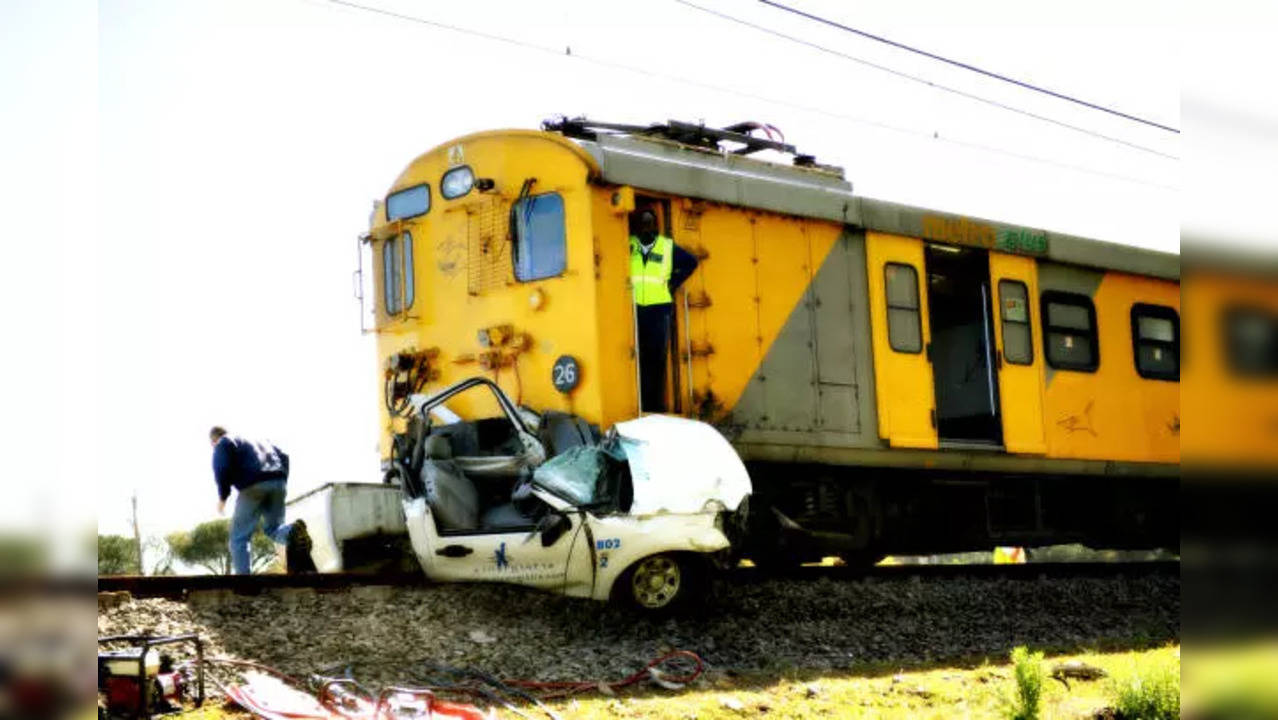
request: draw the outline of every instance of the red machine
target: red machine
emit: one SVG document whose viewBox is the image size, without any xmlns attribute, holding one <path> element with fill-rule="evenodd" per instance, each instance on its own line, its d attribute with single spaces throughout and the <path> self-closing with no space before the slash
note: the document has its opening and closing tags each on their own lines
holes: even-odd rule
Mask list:
<svg viewBox="0 0 1278 720">
<path fill-rule="evenodd" d="M 159 654 L 155 648 L 166 645 L 182 643 L 194 643 L 196 654 L 197 691 L 196 706 L 202 704 L 204 697 L 203 666 L 203 646 L 197 635 L 192 634 L 172 637 L 132 636 L 116 636 L 99 638 L 99 646 L 128 643 L 128 647 L 111 650 L 100 650 L 98 656 L 98 676 L 99 692 L 103 702 L 99 710 L 99 717 L 145 718 L 180 710 L 188 692 L 188 679 L 182 671 L 175 669 L 172 659 L 168 654 Z"/>
</svg>

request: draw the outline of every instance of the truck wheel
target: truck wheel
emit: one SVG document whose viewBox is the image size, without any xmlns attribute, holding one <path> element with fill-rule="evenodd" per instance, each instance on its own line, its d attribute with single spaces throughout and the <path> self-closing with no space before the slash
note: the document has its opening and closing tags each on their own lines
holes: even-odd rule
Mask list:
<svg viewBox="0 0 1278 720">
<path fill-rule="evenodd" d="M 663 613 L 679 607 L 695 594 L 702 580 L 691 562 L 675 554 L 659 554 L 642 559 L 629 568 L 619 581 L 618 588 L 622 597 L 631 605 L 642 611 L 650 613 Z"/>
<path fill-rule="evenodd" d="M 299 519 L 294 522 L 290 531 L 285 548 L 285 564 L 286 574 L 292 574 L 315 573 L 317 569 L 311 556 L 312 543 L 304 521 Z"/>
</svg>

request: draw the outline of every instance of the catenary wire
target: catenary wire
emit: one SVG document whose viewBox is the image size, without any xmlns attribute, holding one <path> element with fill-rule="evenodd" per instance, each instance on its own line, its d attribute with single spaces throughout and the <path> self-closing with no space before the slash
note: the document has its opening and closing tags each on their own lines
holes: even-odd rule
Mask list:
<svg viewBox="0 0 1278 720">
<path fill-rule="evenodd" d="M 871 61 L 861 58 L 718 11 L 686 0 L 674 0 L 680 4 L 720 18 L 874 69 L 945 92 L 997 108 L 1061 127 L 1076 132 L 1172 160 L 1180 160 L 1177 156 L 1140 144 L 1102 133 L 972 93 L 954 88 Z"/>
<path fill-rule="evenodd" d="M 1180 134 L 1179 129 L 1068 95 L 955 60 L 933 53 L 825 18 L 770 0 L 758 0 L 763 4 L 872 40 L 998 80 L 1092 109 L 1173 133 Z"/>
<path fill-rule="evenodd" d="M 1090 175 L 1167 190 L 1177 190 L 1175 186 L 1020 152 L 974 142 L 961 140 L 919 130 L 914 130 L 867 118 L 837 112 L 818 107 L 782 100 L 732 88 L 710 84 L 685 77 L 666 74 L 609 60 L 587 56 L 578 52 L 569 54 L 558 49 L 397 12 L 348 0 L 320 0 L 327 3 L 484 39 L 560 57 L 568 57 L 602 67 L 619 70 L 789 108 L 807 113 L 855 123 L 908 136 L 925 138 L 1021 160 Z"/>
</svg>

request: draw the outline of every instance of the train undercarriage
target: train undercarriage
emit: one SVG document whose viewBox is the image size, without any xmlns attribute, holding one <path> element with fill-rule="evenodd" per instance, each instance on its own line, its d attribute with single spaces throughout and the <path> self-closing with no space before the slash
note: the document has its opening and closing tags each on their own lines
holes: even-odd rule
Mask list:
<svg viewBox="0 0 1278 720">
<path fill-rule="evenodd" d="M 989 550 L 996 546 L 1038 546 L 1074 543 L 1105 550 L 1158 549 L 1176 552 L 1179 545 L 1179 478 L 1048 475 L 977 474 L 971 472 L 844 467 L 810 464 L 747 462 L 754 486 L 749 534 L 742 552 L 760 564 L 788 565 L 836 556 L 853 565 L 874 563 L 887 555 L 917 555 Z"/>
</svg>

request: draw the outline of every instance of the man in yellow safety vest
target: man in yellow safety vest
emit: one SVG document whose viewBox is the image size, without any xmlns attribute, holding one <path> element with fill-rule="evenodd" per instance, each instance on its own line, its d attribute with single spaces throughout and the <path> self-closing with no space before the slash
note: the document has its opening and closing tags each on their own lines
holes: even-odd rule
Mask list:
<svg viewBox="0 0 1278 720">
<path fill-rule="evenodd" d="M 674 243 L 672 239 L 658 233 L 657 216 L 651 208 L 641 208 L 632 214 L 630 220 L 630 275 L 638 325 L 638 357 L 640 369 L 641 410 L 648 412 L 665 412 L 665 397 L 666 363 L 669 346 L 674 292 L 697 267 L 697 259 Z"/>
</svg>

